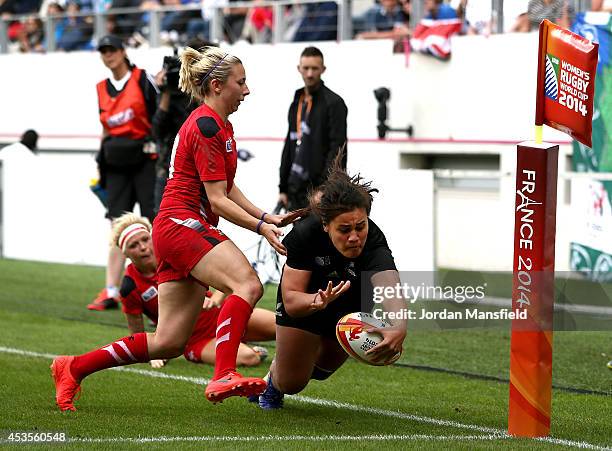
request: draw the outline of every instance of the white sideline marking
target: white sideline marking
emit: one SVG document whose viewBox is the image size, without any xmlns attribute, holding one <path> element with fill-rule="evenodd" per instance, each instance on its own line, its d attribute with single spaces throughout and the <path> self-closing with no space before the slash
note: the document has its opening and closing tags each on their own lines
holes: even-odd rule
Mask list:
<svg viewBox="0 0 612 451">
<path fill-rule="evenodd" d="M 456 436 L 459 437 L 475 437 L 479 440 L 512 439 L 505 430 L 464 423 L 409 414 L 398 411 L 388 410 L 298 395 L 288 395 L 293 400 L 305 403 L 383 416 L 408 420 L 417 422 L 470 430 L 490 435 L 474 436 Z M 199 385 L 206 385 L 210 379 L 170 374 L 154 371 L 122 367 L 116 367 L 111 370 L 133 373 L 156 378 L 175 380 L 192 383 Z M 558 445 L 597 450 L 612 450 L 612 447 L 604 447 L 586 442 L 546 437 L 541 437 L 534 440 Z M 57 355 L 46 353 L 41 353 L 0 346 L 0 352 L 38 358 L 54 359 Z M 266 440 L 261 437 L 290 437 L 286 440 L 301 440 L 296 437 L 316 440 L 317 435 L 312 437 L 304 436 L 260 436 L 260 438 L 254 437 L 221 437 L 220 440 L 232 441 L 251 440 Z M 214 437 L 153 437 L 149 441 L 179 441 L 183 439 L 190 441 L 209 441 Z M 148 440 L 148 438 L 120 438 L 125 441 Z M 102 441 L 111 441 L 120 439 L 91 439 L 83 439 L 83 440 Z M 424 436 L 434 440 L 438 437 L 446 436 Z M 332 437 L 359 437 L 357 436 L 328 436 Z M 405 437 L 388 435 L 378 437 Z M 417 435 L 408 435 L 407 437 L 420 437 Z M 382 440 L 395 440 L 391 438 Z"/>
<path fill-rule="evenodd" d="M 433 441 L 453 441 L 462 440 L 466 441 L 483 440 L 498 440 L 502 437 L 495 435 L 460 435 L 440 436 L 420 434 L 408 435 L 399 435 L 395 434 L 381 435 L 322 435 L 318 436 L 298 435 L 289 435 L 285 436 L 279 435 L 245 436 L 187 436 L 183 437 L 179 436 L 171 437 L 164 436 L 152 437 L 127 437 L 105 438 L 83 438 L 69 439 L 70 442 L 93 443 L 109 443 L 121 442 L 140 443 L 163 442 L 266 442 L 273 441 L 277 442 L 292 441 L 324 442 L 331 441 L 406 441 L 410 440 L 414 441 L 418 440 Z"/>
</svg>

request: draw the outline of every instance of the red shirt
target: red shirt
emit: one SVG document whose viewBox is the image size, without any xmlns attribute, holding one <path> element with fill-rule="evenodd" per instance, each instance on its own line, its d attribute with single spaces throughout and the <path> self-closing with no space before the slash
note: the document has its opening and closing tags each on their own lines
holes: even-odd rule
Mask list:
<svg viewBox="0 0 612 451">
<path fill-rule="evenodd" d="M 158 319 L 158 304 L 157 279 L 156 275 L 150 278 L 145 277 L 131 262 L 126 269 L 122 283 L 120 293 L 122 300 L 122 309 L 124 313 L 137 315 L 143 314 L 156 324 Z"/>
<path fill-rule="evenodd" d="M 107 90 L 107 80 L 103 80 L 97 84 L 97 89 L 101 123 L 111 136 L 120 137 L 118 136 L 134 139 L 142 139 L 150 133 L 151 125 L 148 115 L 145 99 L 139 83 L 142 71 L 134 66 L 130 77 L 123 90 L 115 97 L 111 97 Z"/>
<path fill-rule="evenodd" d="M 193 111 L 181 128 L 175 140 L 170 163 L 169 176 L 161 204 L 159 214 L 165 216 L 174 213 L 189 213 L 201 216 L 210 224 L 217 226 L 219 219 L 218 215 L 213 213 L 202 182 L 226 180 L 228 192 L 232 189 L 237 165 L 237 154 L 232 125 L 228 120 L 225 124 L 216 112 L 204 103 Z"/>
</svg>

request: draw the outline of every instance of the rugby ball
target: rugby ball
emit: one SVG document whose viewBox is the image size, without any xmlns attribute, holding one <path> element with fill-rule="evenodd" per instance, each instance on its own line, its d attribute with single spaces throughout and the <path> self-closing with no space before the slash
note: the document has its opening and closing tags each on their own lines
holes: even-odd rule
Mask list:
<svg viewBox="0 0 612 451">
<path fill-rule="evenodd" d="M 336 327 L 336 336 L 341 346 L 349 355 L 357 360 L 370 365 L 381 366 L 392 364 L 399 359 L 401 352 L 394 356 L 389 360 L 382 362 L 380 361 L 374 362 L 371 355 L 367 355 L 366 352 L 383 341 L 382 335 L 376 332 L 370 333 L 364 331 L 372 327 L 379 328 L 390 327 L 391 323 L 375 318 L 371 313 L 359 312 L 355 312 L 346 315 L 339 320 Z"/>
</svg>

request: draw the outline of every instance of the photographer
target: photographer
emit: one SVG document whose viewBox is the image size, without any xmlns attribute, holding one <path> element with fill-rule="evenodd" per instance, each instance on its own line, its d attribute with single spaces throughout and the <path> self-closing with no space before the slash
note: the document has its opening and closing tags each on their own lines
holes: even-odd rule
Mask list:
<svg viewBox="0 0 612 451">
<path fill-rule="evenodd" d="M 152 133 L 157 145 L 159 156 L 156 166 L 155 199 L 155 212 L 158 211 L 161 200 L 168 176 L 169 167 L 174 140 L 180 128 L 197 105 L 191 102 L 189 97 L 180 91 L 178 86 L 179 80 L 180 62 L 175 52 L 175 56 L 164 57 L 162 70 L 156 75 L 155 80 L 161 92 L 158 107 L 152 119 Z M 199 49 L 210 44 L 198 39 L 194 39 L 187 43 L 188 47 Z"/>
</svg>

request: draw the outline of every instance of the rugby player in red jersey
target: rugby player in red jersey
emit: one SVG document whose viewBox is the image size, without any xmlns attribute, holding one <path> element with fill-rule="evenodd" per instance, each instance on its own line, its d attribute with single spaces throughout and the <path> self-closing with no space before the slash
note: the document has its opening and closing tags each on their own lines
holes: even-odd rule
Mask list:
<svg viewBox="0 0 612 451">
<path fill-rule="evenodd" d="M 254 306 L 263 294 L 263 288 L 255 272 L 244 255 L 216 226 L 220 217 L 264 236 L 275 250 L 283 255 L 287 252 L 278 238 L 283 234 L 277 226 L 284 220 L 284 215 L 271 215 L 252 204 L 234 182 L 237 163 L 237 154 L 232 125 L 227 119 L 250 92 L 246 82 L 245 69 L 239 59 L 216 47 L 205 47 L 202 52 L 187 47 L 181 54 L 180 88 L 201 105 L 193 111 L 178 133 L 171 156 L 168 182 L 153 227 L 153 241 L 158 263 L 158 325 L 155 333 L 139 333 L 121 339 L 92 353 L 96 357 L 85 360 L 66 355 L 56 358 L 51 366 L 56 388 L 56 401 L 61 410 L 74 410 L 73 400 L 80 387 L 79 382 L 86 375 L 104 368 L 179 356 L 187 344 L 202 307 L 202 301 L 209 285 L 229 295 L 220 309 L 216 328 L 215 369 L 213 379 L 206 388 L 206 398 L 215 403 L 231 396 L 250 396 L 262 393 L 267 384 L 260 378 L 244 377 L 236 372 L 236 359 L 239 347 Z"/>
<path fill-rule="evenodd" d="M 127 213 L 113 222 L 112 241 L 131 262 L 126 269 L 120 289 L 122 308 L 127 320 L 129 330 L 133 334 L 144 332 L 143 315 L 149 318 L 156 325 L 158 321 L 157 279 L 156 274 L 157 260 L 155 256 L 150 232 L 151 228 L 148 220 L 132 213 Z M 195 363 L 206 363 L 214 365 L 215 357 L 215 332 L 217 320 L 224 297 L 223 293 L 218 291 L 213 294 L 209 291 L 203 301 L 203 307 L 183 354 L 186 359 Z M 245 336 L 239 346 L 236 363 L 239 366 L 257 366 L 267 354 L 265 348 L 248 346 L 243 342 L 275 340 L 275 317 L 273 312 L 263 309 L 255 308 L 249 320 Z M 149 362 L 155 368 L 160 368 L 165 364 L 165 360 L 160 359 Z"/>
</svg>

